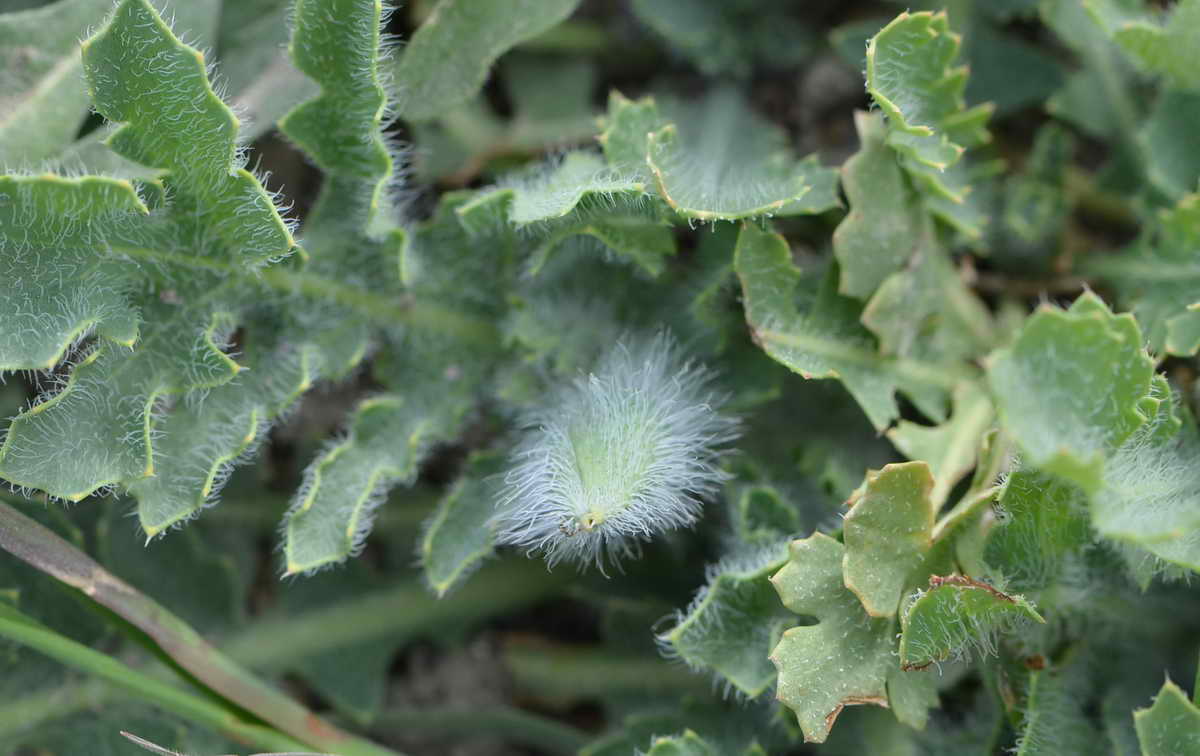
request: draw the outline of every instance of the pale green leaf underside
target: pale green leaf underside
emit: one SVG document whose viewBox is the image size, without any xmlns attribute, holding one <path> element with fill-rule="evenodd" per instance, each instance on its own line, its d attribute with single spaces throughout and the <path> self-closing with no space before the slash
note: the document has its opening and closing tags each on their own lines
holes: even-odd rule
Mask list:
<svg viewBox="0 0 1200 756">
<path fill-rule="evenodd" d="M 1200 75 L 1195 64 L 1194 53 L 1200 43 L 1200 3 L 1195 0 L 1182 0 L 1159 20 L 1144 14 L 1127 13 L 1114 3 L 1089 0 L 1084 4 L 1094 17 L 1118 45 L 1144 70 L 1167 76 L 1180 86 L 1192 89 L 1200 88 Z"/>
<path fill-rule="evenodd" d="M 1007 629 L 1016 623 L 1027 621 L 1040 622 L 1045 621 L 1022 596 L 1004 594 L 976 581 L 953 576 L 919 596 L 904 612 L 900 645 L 900 663 L 907 668 L 918 668 L 946 659 L 970 645 L 988 645 L 990 633 Z"/>
<path fill-rule="evenodd" d="M 474 0 L 441 0 L 408 43 L 396 67 L 394 86 L 401 117 L 414 121 L 429 120 L 468 100 L 482 87 L 491 64 L 508 49 L 551 28 L 573 12 L 580 0 L 518 0 L 502 4 L 478 2 Z"/>
<path fill-rule="evenodd" d="M 782 237 L 747 225 L 740 232 L 735 255 L 735 270 L 741 282 L 746 318 L 759 345 L 774 359 L 807 378 L 839 378 L 862 407 L 875 427 L 882 430 L 899 414 L 894 395 L 897 388 L 905 391 L 923 409 L 935 416 L 957 377 L 967 374 L 961 368 L 929 365 L 909 360 L 896 359 L 880 355 L 874 339 L 860 324 L 861 306 L 835 292 L 836 280 L 827 274 L 819 284 L 801 274 L 792 262 L 788 245 Z M 807 310 L 796 307 L 799 293 L 806 294 Z"/>
<path fill-rule="evenodd" d="M 1200 710 L 1177 685 L 1168 679 L 1154 699 L 1152 706 L 1134 711 L 1134 721 L 1139 743 L 1145 756 L 1197 756 L 1200 752 Z"/>
<path fill-rule="evenodd" d="M 953 390 L 953 414 L 945 423 L 932 427 L 902 420 L 886 434 L 896 447 L 910 459 L 926 460 L 931 468 L 935 481 L 930 497 L 936 509 L 945 503 L 953 487 L 975 466 L 976 450 L 983 435 L 992 426 L 995 414 L 991 399 L 980 382 L 965 381 Z"/>
</svg>

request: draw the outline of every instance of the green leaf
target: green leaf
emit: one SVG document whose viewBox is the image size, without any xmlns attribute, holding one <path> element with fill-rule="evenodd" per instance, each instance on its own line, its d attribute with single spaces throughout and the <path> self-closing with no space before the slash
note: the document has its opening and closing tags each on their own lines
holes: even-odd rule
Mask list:
<svg viewBox="0 0 1200 756">
<path fill-rule="evenodd" d="M 654 739 L 646 756 L 716 756 L 718 752 L 708 743 L 693 731 L 687 730 L 681 735 L 669 737 L 658 737 Z"/>
<path fill-rule="evenodd" d="M 1028 320 L 1012 346 L 993 353 L 989 359 L 988 376 L 1002 424 L 1010 430 L 1031 465 L 1064 477 L 1091 493 L 1101 488 L 1106 457 L 1148 420 L 1145 403 L 1150 394 L 1153 362 L 1143 349 L 1141 332 L 1132 315 L 1114 315 L 1098 297 L 1086 292 L 1067 310 L 1043 306 Z"/>
<path fill-rule="evenodd" d="M 512 104 L 512 117 L 504 119 L 497 115 L 482 96 L 445 112 L 435 121 L 419 122 L 413 126 L 416 148 L 412 156 L 415 172 L 423 182 L 443 181 L 460 186 L 478 173 L 491 173 L 494 167 L 514 158 L 541 154 L 544 150 L 588 142 L 596 135 L 596 116 L 591 97 L 597 77 L 595 67 L 588 61 L 509 56 L 499 66 L 498 75 Z"/>
<path fill-rule="evenodd" d="M 856 594 L 871 617 L 893 617 L 897 612 L 903 592 L 912 573 L 921 567 L 932 545 L 935 510 L 930 494 L 935 482 L 925 461 L 889 465 L 877 472 L 868 472 L 864 484 L 849 501 L 850 508 L 844 519 L 843 532 L 845 546 L 844 573 L 845 587 Z"/>
<path fill-rule="evenodd" d="M 1134 720 L 1139 743 L 1145 756 L 1194 756 L 1200 753 L 1200 710 L 1177 685 L 1168 679 L 1149 708 L 1134 710 Z"/>
<path fill-rule="evenodd" d="M 901 388 L 925 411 L 937 417 L 956 376 L 966 374 L 957 366 L 943 369 L 913 361 L 880 356 L 873 338 L 860 324 L 861 306 L 835 293 L 836 275 L 826 275 L 818 282 L 812 274 L 805 276 L 794 265 L 785 239 L 747 224 L 740 233 L 735 255 L 735 269 L 741 282 L 747 321 L 758 344 L 774 359 L 807 378 L 838 378 L 857 400 L 875 427 L 881 431 L 899 414 L 893 393 Z M 798 309 L 798 300 L 806 306 Z"/>
<path fill-rule="evenodd" d="M 976 646 L 988 650 L 991 646 L 990 635 L 1025 621 L 1045 622 L 1032 605 L 1021 596 L 1000 592 L 988 584 L 957 575 L 944 577 L 930 577 L 930 588 L 905 608 L 902 617 L 902 634 L 900 644 L 900 663 L 906 669 L 917 669 L 945 659 L 969 646 Z"/>
<path fill-rule="evenodd" d="M 217 43 L 220 75 L 234 95 L 233 103 L 238 112 L 245 115 L 241 138 L 250 141 L 273 129 L 277 120 L 295 106 L 316 94 L 317 85 L 297 68 L 285 47 L 289 39 L 288 15 L 294 4 L 288 0 L 239 0 L 221 4 Z"/>
<path fill-rule="evenodd" d="M 903 713 L 908 724 L 919 727 L 924 725 L 925 709 L 914 701 L 931 702 L 932 678 L 925 674 L 901 672 L 895 656 L 895 619 L 868 617 L 857 597 L 843 586 L 842 564 L 846 550 L 840 543 L 820 533 L 791 543 L 789 562 L 771 579 L 785 606 L 795 613 L 815 617 L 817 623 L 788 629 L 770 656 L 779 671 L 778 698 L 795 712 L 807 742 L 823 742 L 844 706 L 855 704 L 887 705 L 894 696 L 901 705 L 891 706 L 898 715 Z"/>
<path fill-rule="evenodd" d="M 494 552 L 491 518 L 495 515 L 499 482 L 497 478 L 506 468 L 508 460 L 504 455 L 479 453 L 472 456 L 462 477 L 442 500 L 426 526 L 420 545 L 420 557 L 426 580 L 441 598 L 464 580 Z"/>
<path fill-rule="evenodd" d="M 1085 500 L 1077 487 L 1048 475 L 1029 470 L 1018 470 L 1008 477 L 996 508 L 997 525 L 990 530 L 984 556 L 989 568 L 999 573 L 1005 584 L 1019 590 L 1038 590 L 1048 585 L 1057 578 L 1067 556 L 1092 541 Z"/>
<path fill-rule="evenodd" d="M 330 448 L 307 469 L 305 481 L 284 518 L 285 574 L 308 572 L 345 559 L 360 550 L 372 524 L 373 512 L 389 488 L 399 482 L 410 482 L 415 478 L 419 457 L 428 441 L 429 417 L 421 408 L 397 397 L 383 396 L 364 401 L 354 415 L 348 436 Z"/>
<path fill-rule="evenodd" d="M 113 6 L 111 0 L 66 0 L 41 8 L 0 14 L 0 165 L 12 168 L 36 166 L 40 162 L 55 155 L 72 142 L 87 113 L 90 102 L 82 77 L 79 41 L 88 28 L 99 23 Z"/>
<path fill-rule="evenodd" d="M 985 432 L 992 426 L 995 414 L 990 398 L 978 382 L 962 382 L 955 390 L 953 396 L 953 412 L 949 420 L 940 425 L 931 427 L 902 420 L 887 433 L 888 438 L 910 459 L 927 460 L 935 480 L 930 496 L 934 509 L 939 508 L 947 499 L 952 489 L 975 465 L 977 447 Z"/>
<path fill-rule="evenodd" d="M 1172 201 L 1179 201 L 1190 192 L 1194 192 L 1200 179 L 1200 157 L 1197 157 L 1199 144 L 1195 132 L 1188 127 L 1200 118 L 1200 94 L 1167 87 L 1162 91 L 1138 136 L 1146 161 L 1146 174 L 1149 181 Z"/>
<path fill-rule="evenodd" d="M 675 627 L 658 636 L 658 641 L 670 655 L 680 658 L 693 669 L 712 671 L 718 680 L 751 699 L 758 697 L 775 682 L 776 672 L 768 657 L 785 627 L 795 619 L 781 604 L 769 579 L 785 562 L 784 548 L 773 545 L 747 557 L 732 556 L 710 567 L 707 584 L 700 590 L 687 610 L 678 615 Z"/>
<path fill-rule="evenodd" d="M 1170 439 L 1156 438 L 1154 434 L 1158 429 L 1155 423 L 1133 437 L 1111 457 L 1105 471 L 1104 485 L 1091 501 L 1092 526 L 1104 537 L 1135 545 L 1166 562 L 1200 572 L 1200 475 L 1194 461 L 1200 450 L 1200 439 L 1193 424 Z"/>
<path fill-rule="evenodd" d="M 770 69 L 786 68 L 801 62 L 812 53 L 813 36 L 787 8 L 769 0 L 737 0 L 715 4 L 699 0 L 634 0 L 632 7 L 639 20 L 659 34 L 701 71 L 710 75 L 726 73 L 745 77 L 756 65 Z"/>
<path fill-rule="evenodd" d="M 297 106 L 280 121 L 280 129 L 326 173 L 339 179 L 373 182 L 373 191 L 369 201 L 370 221 L 379 211 L 384 182 L 392 173 L 392 162 L 385 145 L 381 131 L 386 95 L 379 81 L 379 31 L 381 11 L 377 5 L 368 12 L 354 11 L 362 5 L 351 0 L 331 3 L 320 0 L 298 0 L 293 13 L 295 28 L 289 50 L 297 68 L 321 85 L 320 95 Z M 347 19 L 350 23 L 332 24 L 328 22 L 331 13 Z"/>
<path fill-rule="evenodd" d="M 861 299 L 867 299 L 889 275 L 902 269 L 905 264 L 929 239 L 930 229 L 906 183 L 893 151 L 884 144 L 887 132 L 881 116 L 856 111 L 855 124 L 861 147 L 842 166 L 842 185 L 850 205 L 849 212 L 833 233 L 833 251 L 841 268 L 840 293 Z"/>
<path fill-rule="evenodd" d="M 429 120 L 470 99 L 483 85 L 491 64 L 508 49 L 553 27 L 573 12 L 580 0 L 520 0 L 519 4 L 506 6 L 480 5 L 469 0 L 442 0 L 408 42 L 395 70 L 395 88 L 400 116 L 411 121 Z"/>
<path fill-rule="evenodd" d="M 584 236 L 596 239 L 617 254 L 631 258 L 652 275 L 661 274 L 667 257 L 675 253 L 675 242 L 669 226 L 657 216 L 654 206 L 645 201 L 646 186 L 640 180 L 633 180 L 608 169 L 600 157 L 589 152 L 570 152 L 557 162 L 509 177 L 496 187 L 482 191 L 472 200 L 458 207 L 456 212 L 464 225 L 474 233 L 506 223 L 537 243 L 532 252 L 531 271 L 537 273 L 555 249 L 573 237 Z"/>
<path fill-rule="evenodd" d="M 1172 208 L 1160 211 L 1149 231 L 1127 251 L 1117 256 L 1097 261 L 1094 268 L 1097 273 L 1115 286 L 1125 302 L 1131 307 L 1146 335 L 1151 349 L 1159 354 L 1194 355 L 1200 347 L 1200 297 L 1195 296 L 1199 270 L 1196 250 L 1200 240 L 1200 195 L 1188 194 Z"/>
<path fill-rule="evenodd" d="M 993 110 L 988 105 L 965 109 L 963 94 L 967 81 L 967 69 L 950 67 L 958 53 L 959 37 L 949 29 L 946 12 L 901 14 L 871 39 L 867 49 L 866 72 L 868 92 L 888 118 L 888 144 L 901 154 L 903 164 L 918 184 L 956 204 L 962 204 L 969 189 L 960 175 L 944 173 L 959 161 L 966 149 L 989 141 L 990 137 L 984 125 Z"/>
<path fill-rule="evenodd" d="M 1200 88 L 1200 74 L 1196 70 L 1192 56 L 1196 45 L 1200 43 L 1200 3 L 1195 0 L 1181 0 L 1161 21 L 1141 15 L 1124 14 L 1114 3 L 1092 0 L 1084 4 L 1118 44 L 1145 70 L 1167 76 L 1180 86 L 1186 88 Z"/>
<path fill-rule="evenodd" d="M 1089 753 L 1101 747 L 1099 735 L 1084 708 L 1087 682 L 1081 662 L 1075 661 L 1064 668 L 1052 666 L 1029 672 L 1021 712 L 1020 729 L 1015 752 L 1019 756 L 1055 756 L 1062 753 Z"/>
<path fill-rule="evenodd" d="M 14 420 L 0 452 L 0 476 L 75 501 L 106 484 L 129 484 L 153 474 L 158 466 L 153 449 L 163 413 L 180 394 L 222 386 L 237 377 L 240 367 L 222 351 L 222 342 L 238 323 L 246 292 L 262 284 L 255 272 L 270 261 L 287 255 L 295 245 L 285 223 L 257 179 L 236 162 L 236 118 L 212 92 L 200 54 L 179 42 L 147 3 L 127 0 L 83 47 L 84 65 L 98 110 L 112 120 L 124 123 L 110 137 L 110 146 L 123 157 L 165 170 L 160 190 L 143 187 L 154 213 L 139 200 L 128 182 L 89 177 L 70 181 L 53 176 L 4 179 L 13 190 L 6 211 L 23 220 L 22 238 L 2 240 L 16 264 L 34 254 L 44 261 L 19 278 L 20 317 L 5 322 L 0 343 L 17 353 L 0 359 L 4 367 L 45 367 L 60 360 L 67 343 L 95 324 L 100 340 L 79 358 L 64 387 Z M 156 63 L 132 79 L 121 65 L 134 47 Z M 197 131 L 161 129 L 162 124 L 186 121 Z M 51 244 L 63 251 L 57 257 L 43 251 Z M 19 332 L 25 319 L 38 325 Z"/>
<path fill-rule="evenodd" d="M 717 89 L 698 104 L 679 105 L 671 114 L 673 122 L 646 135 L 646 162 L 655 180 L 661 197 L 681 216 L 702 221 L 731 220 L 767 215 L 815 214 L 837 206 L 835 172 L 821 166 L 814 155 L 799 161 L 793 158 L 780 131 L 749 109 L 740 96 L 730 89 Z"/>
</svg>

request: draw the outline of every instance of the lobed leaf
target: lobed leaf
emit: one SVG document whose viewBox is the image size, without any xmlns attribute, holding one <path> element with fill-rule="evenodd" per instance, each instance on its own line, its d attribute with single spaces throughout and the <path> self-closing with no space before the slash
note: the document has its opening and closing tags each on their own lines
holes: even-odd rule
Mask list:
<svg viewBox="0 0 1200 756">
<path fill-rule="evenodd" d="M 632 102 L 615 93 L 610 98 L 607 125 L 600 138 L 610 165 L 618 171 L 644 175 L 656 187 L 658 196 L 682 218 L 701 221 L 730 220 L 767 215 L 816 214 L 837 206 L 835 171 L 820 166 L 814 155 L 798 161 L 788 151 L 783 133 L 751 111 L 735 91 L 721 87 L 697 103 L 676 104 L 664 117 L 651 99 Z"/>
<path fill-rule="evenodd" d="M 331 447 L 307 469 L 305 482 L 284 519 L 286 575 L 308 572 L 345 559 L 358 551 L 371 527 L 373 511 L 388 488 L 398 482 L 414 480 L 420 454 L 427 442 L 429 418 L 421 409 L 397 397 L 381 396 L 364 401 L 355 413 L 348 436 Z"/>
<path fill-rule="evenodd" d="M 1200 238 L 1200 194 L 1185 195 L 1174 207 L 1159 212 L 1156 222 L 1147 234 L 1124 253 L 1095 263 L 1096 272 L 1114 285 L 1137 317 L 1138 323 L 1144 330 L 1151 349 L 1158 354 L 1194 355 L 1200 347 L 1200 301 L 1195 295 L 1195 285 L 1199 271 L 1196 251 Z"/>
<path fill-rule="evenodd" d="M 923 726 L 927 707 L 935 702 L 930 676 L 900 671 L 894 655 L 895 620 L 870 617 L 865 613 L 859 600 L 843 584 L 842 565 L 846 550 L 840 543 L 820 533 L 791 544 L 789 562 L 771 578 L 785 606 L 795 613 L 815 617 L 817 624 L 790 628 L 785 632 L 770 657 L 778 670 L 778 698 L 795 712 L 806 742 L 823 742 L 845 705 L 863 704 L 888 705 L 911 726 Z"/>
</svg>

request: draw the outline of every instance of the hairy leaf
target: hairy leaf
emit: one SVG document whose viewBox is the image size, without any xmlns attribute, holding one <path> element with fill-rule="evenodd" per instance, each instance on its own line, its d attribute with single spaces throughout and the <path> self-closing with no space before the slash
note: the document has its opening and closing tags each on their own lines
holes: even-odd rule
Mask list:
<svg viewBox="0 0 1200 756">
<path fill-rule="evenodd" d="M 768 547 L 749 557 L 733 556 L 711 567 L 708 581 L 672 629 L 657 638 L 670 655 L 676 655 L 694 669 L 711 670 L 718 679 L 749 698 L 758 697 L 775 681 L 776 671 L 767 658 L 784 628 L 794 618 L 780 604 L 769 578 L 784 564 L 783 548 Z"/>
<path fill-rule="evenodd" d="M 1091 541 L 1085 501 L 1081 491 L 1072 485 L 1043 473 L 1021 470 L 1008 477 L 996 508 L 997 525 L 990 531 L 984 556 L 989 568 L 999 572 L 1006 584 L 1018 590 L 1038 590 L 1056 579 L 1067 555 Z"/>
<path fill-rule="evenodd" d="M 987 650 L 992 643 L 991 634 L 1023 621 L 1045 622 L 1032 605 L 1021 596 L 1003 593 L 984 583 L 959 576 L 935 577 L 930 578 L 930 588 L 908 605 L 902 615 L 902 634 L 900 644 L 900 663 L 905 668 L 920 668 L 945 659 L 969 646 L 976 646 Z"/>
<path fill-rule="evenodd" d="M 989 359 L 988 376 L 1002 423 L 1012 432 L 1032 465 L 1066 478 L 1090 492 L 1100 488 L 1106 457 L 1148 420 L 1145 403 L 1150 394 L 1153 363 L 1142 346 L 1142 337 L 1137 322 L 1129 315 L 1115 316 L 1097 296 L 1089 293 L 1078 298 L 1068 311 L 1043 306 L 1025 325 L 1012 346 L 995 352 Z"/>
<path fill-rule="evenodd" d="M 426 579 L 437 594 L 442 597 L 464 580 L 493 552 L 494 533 L 490 521 L 494 515 L 500 486 L 499 478 L 508 462 L 501 454 L 477 454 L 468 461 L 467 470 L 449 493 L 442 499 L 427 525 L 420 544 L 420 560 Z"/>
<path fill-rule="evenodd" d="M 867 90 L 888 118 L 887 143 L 900 153 L 905 168 L 920 188 L 942 199 L 929 205 L 940 217 L 969 235 L 978 237 L 982 218 L 973 216 L 965 204 L 970 189 L 968 172 L 957 166 L 965 150 L 991 140 L 984 125 L 992 113 L 988 104 L 967 109 L 962 97 L 967 81 L 966 67 L 951 68 L 959 47 L 959 36 L 950 31 L 946 13 L 902 13 L 869 41 L 866 59 Z"/>
<path fill-rule="evenodd" d="M 816 214 L 837 206 L 835 172 L 819 165 L 814 155 L 799 161 L 793 157 L 781 132 L 749 109 L 738 93 L 723 87 L 712 92 L 702 102 L 677 104 L 662 115 L 653 100 L 632 102 L 618 95 L 611 97 L 607 126 L 600 139 L 611 166 L 621 172 L 643 173 L 656 188 L 659 195 L 680 217 L 702 221 L 729 220 L 766 215 Z"/>
</svg>

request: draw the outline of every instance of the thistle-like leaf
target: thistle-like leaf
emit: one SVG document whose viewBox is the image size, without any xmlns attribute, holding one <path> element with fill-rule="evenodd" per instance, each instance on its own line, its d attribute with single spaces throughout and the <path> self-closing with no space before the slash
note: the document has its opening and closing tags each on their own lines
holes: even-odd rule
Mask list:
<svg viewBox="0 0 1200 756">
<path fill-rule="evenodd" d="M 490 522 L 493 516 L 506 461 L 502 455 L 482 453 L 472 456 L 461 478 L 439 503 L 436 511 L 431 517 L 421 538 L 419 555 L 426 580 L 438 596 L 444 596 L 478 567 L 494 550 L 494 535 Z"/>
<path fill-rule="evenodd" d="M 109 137 L 112 149 L 126 158 L 164 170 L 161 192 L 147 192 L 148 208 L 128 182 L 99 178 L 5 178 L 11 190 L 4 211 L 19 222 L 2 241 L 10 265 L 18 265 L 15 314 L 2 325 L 3 367 L 43 368 L 59 361 L 68 343 L 95 325 L 100 341 L 79 359 L 64 387 L 12 421 L 0 452 L 0 474 L 12 482 L 76 500 L 105 485 L 133 482 L 156 472 L 153 438 L 158 434 L 162 404 L 184 393 L 215 388 L 235 379 L 240 367 L 222 351 L 223 341 L 238 323 L 246 289 L 259 289 L 256 269 L 290 253 L 295 243 L 270 198 L 253 175 L 238 166 L 235 117 L 211 91 L 200 54 L 178 41 L 147 2 L 126 0 L 84 48 L 84 66 L 95 105 L 106 117 L 124 124 Z M 146 67 L 133 77 L 122 65 L 135 51 Z M 193 123 L 196 134 L 160 129 L 162 123 Z"/>
</svg>

